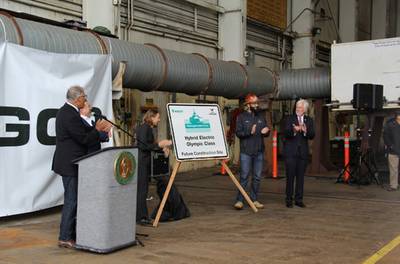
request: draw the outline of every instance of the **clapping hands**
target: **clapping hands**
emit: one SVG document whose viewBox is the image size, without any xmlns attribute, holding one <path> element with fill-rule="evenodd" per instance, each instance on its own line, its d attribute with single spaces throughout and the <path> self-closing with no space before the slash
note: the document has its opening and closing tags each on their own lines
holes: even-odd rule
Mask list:
<svg viewBox="0 0 400 264">
<path fill-rule="evenodd" d="M 266 134 L 269 132 L 269 128 L 267 127 L 265 127 L 261 129 L 261 134 L 265 135 Z M 251 132 L 251 133 L 253 136 L 256 132 L 257 126 L 255 123 L 252 127 Z"/>
<path fill-rule="evenodd" d="M 264 135 L 268 133 L 270 129 L 268 127 L 264 127 L 261 131 L 261 134 L 265 134 Z"/>
<path fill-rule="evenodd" d="M 255 134 L 256 130 L 256 125 L 255 123 L 252 127 L 251 132 L 252 135 Z"/>
<path fill-rule="evenodd" d="M 300 124 L 296 126 L 297 125 L 293 124 L 293 129 L 295 133 L 303 132 L 305 133 L 307 132 L 307 128 L 305 124 L 303 123 Z"/>
<path fill-rule="evenodd" d="M 104 132 L 109 133 L 112 127 L 112 126 L 113 125 L 105 120 L 101 119 L 96 122 L 95 127 L 97 131 L 101 131 Z"/>
</svg>

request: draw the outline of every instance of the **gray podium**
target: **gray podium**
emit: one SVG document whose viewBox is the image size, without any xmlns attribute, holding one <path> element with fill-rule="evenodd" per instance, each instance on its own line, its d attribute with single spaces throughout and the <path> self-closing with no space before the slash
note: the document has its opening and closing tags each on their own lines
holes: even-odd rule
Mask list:
<svg viewBox="0 0 400 264">
<path fill-rule="evenodd" d="M 136 244 L 136 211 L 137 189 L 137 162 L 138 152 L 137 148 L 117 147 L 110 147 L 95 152 L 73 161 L 79 165 L 78 188 L 77 224 L 76 231 L 76 248 L 87 250 L 99 253 L 108 253 L 124 247 Z"/>
</svg>

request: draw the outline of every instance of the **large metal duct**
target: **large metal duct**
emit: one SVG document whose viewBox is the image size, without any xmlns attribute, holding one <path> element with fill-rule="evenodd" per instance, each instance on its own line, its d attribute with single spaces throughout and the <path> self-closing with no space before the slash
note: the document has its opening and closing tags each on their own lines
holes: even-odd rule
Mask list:
<svg viewBox="0 0 400 264">
<path fill-rule="evenodd" d="M 330 96 L 330 72 L 328 68 L 315 68 L 311 69 L 302 69 L 290 70 L 282 71 L 279 76 L 278 81 L 278 86 L 279 88 L 275 97 L 277 99 L 284 99 L 307 98 L 325 98 Z"/>
<path fill-rule="evenodd" d="M 330 96 L 329 76 L 322 75 L 328 79 L 317 82 L 315 77 L 320 71 L 316 69 L 306 69 L 303 75 L 290 71 L 285 71 L 280 74 L 278 88 L 276 79 L 279 74 L 260 68 L 245 66 L 239 63 L 210 59 L 200 54 L 187 54 L 170 50 L 161 49 L 155 45 L 149 44 L 141 45 L 99 35 L 90 30 L 82 31 L 63 28 L 14 17 L 7 13 L 0 11 L 0 41 L 7 41 L 33 48 L 51 52 L 62 53 L 104 54 L 111 53 L 113 57 L 112 71 L 114 77 L 118 70 L 119 62 L 123 61 L 127 63 L 124 79 L 124 87 L 139 89 L 143 91 L 163 91 L 184 93 L 192 95 L 204 94 L 222 96 L 228 98 L 239 98 L 250 92 L 260 95 L 279 93 L 279 99 L 293 98 L 294 94 L 303 97 L 326 97 Z M 301 85 L 297 86 L 298 81 Z"/>
</svg>

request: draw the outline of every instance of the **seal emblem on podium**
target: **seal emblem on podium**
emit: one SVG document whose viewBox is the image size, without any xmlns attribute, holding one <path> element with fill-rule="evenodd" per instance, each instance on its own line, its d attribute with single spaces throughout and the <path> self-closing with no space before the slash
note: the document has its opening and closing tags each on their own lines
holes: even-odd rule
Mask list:
<svg viewBox="0 0 400 264">
<path fill-rule="evenodd" d="M 115 158 L 114 169 L 114 175 L 117 182 L 122 185 L 125 185 L 132 181 L 133 177 L 135 176 L 136 166 L 136 160 L 133 154 L 127 151 L 122 151 L 124 152 L 119 153 L 116 159 Z"/>
</svg>

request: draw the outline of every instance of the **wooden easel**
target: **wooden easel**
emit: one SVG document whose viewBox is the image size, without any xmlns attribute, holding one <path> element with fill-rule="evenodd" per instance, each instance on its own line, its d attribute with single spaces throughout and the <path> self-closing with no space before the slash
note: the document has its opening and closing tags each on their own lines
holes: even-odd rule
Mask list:
<svg viewBox="0 0 400 264">
<path fill-rule="evenodd" d="M 165 192 L 163 197 L 159 208 L 155 219 L 153 223 L 153 227 L 157 227 L 164 207 L 169 194 L 171 188 L 177 173 L 182 162 L 180 161 L 176 161 L 170 178 Z M 224 167 L 231 179 L 243 196 L 255 213 L 259 212 L 258 211 L 253 202 L 247 194 L 246 192 L 240 184 L 230 169 L 226 164 L 225 162 L 220 161 L 221 165 L 224 166 Z"/>
</svg>

